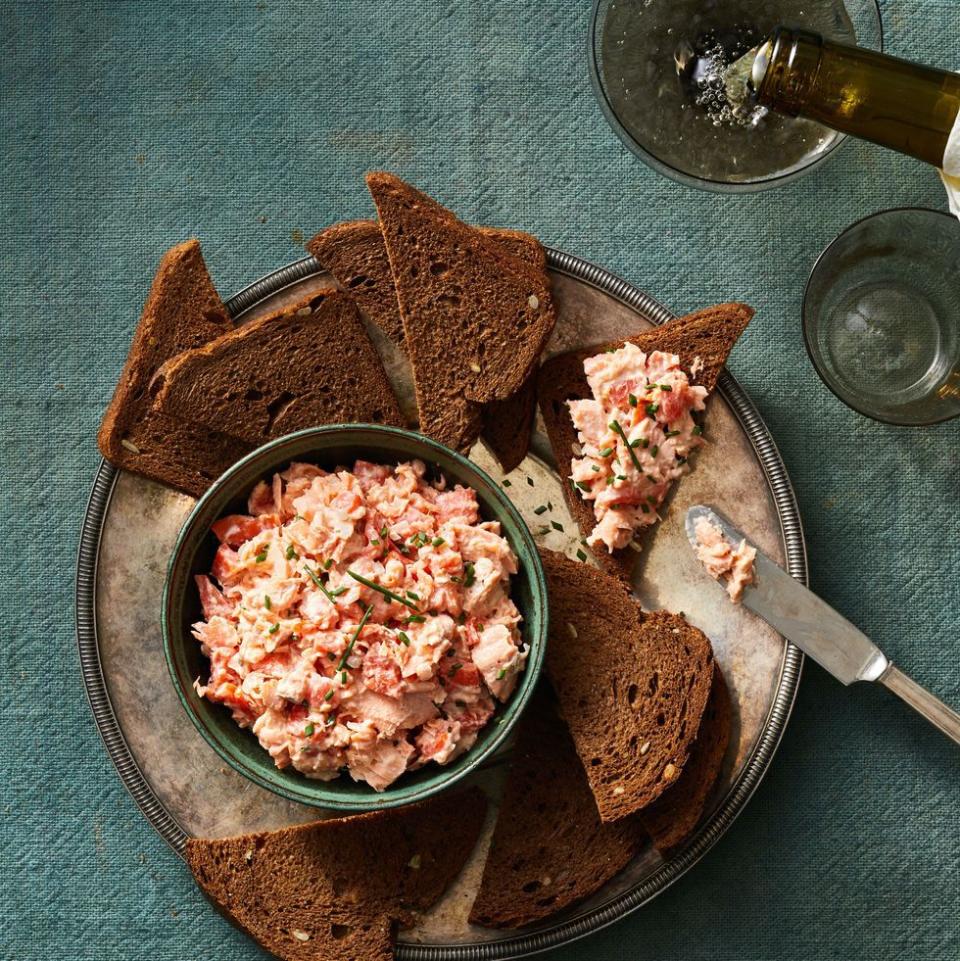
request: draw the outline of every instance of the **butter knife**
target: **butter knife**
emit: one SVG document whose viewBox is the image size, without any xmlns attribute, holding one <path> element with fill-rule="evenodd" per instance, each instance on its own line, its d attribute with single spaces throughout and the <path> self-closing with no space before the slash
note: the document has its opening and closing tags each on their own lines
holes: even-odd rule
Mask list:
<svg viewBox="0 0 960 961">
<path fill-rule="evenodd" d="M 954 741 L 960 745 L 960 715 L 927 691 L 894 665 L 872 641 L 855 626 L 757 549 L 755 565 L 756 581 L 744 589 L 742 604 L 769 624 L 845 685 L 858 681 L 877 682 L 896 695 Z M 689 508 L 686 517 L 686 532 L 692 546 L 698 548 L 695 528 L 698 518 L 705 517 L 722 531 L 724 538 L 735 546 L 748 538 L 724 517 L 706 506 L 699 505 Z"/>
</svg>

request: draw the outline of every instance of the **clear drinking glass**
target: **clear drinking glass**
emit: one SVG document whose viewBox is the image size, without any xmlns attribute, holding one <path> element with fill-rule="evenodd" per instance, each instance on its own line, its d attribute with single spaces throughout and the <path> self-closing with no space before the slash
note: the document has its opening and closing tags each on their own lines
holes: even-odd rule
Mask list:
<svg viewBox="0 0 960 961">
<path fill-rule="evenodd" d="M 608 122 L 627 146 L 650 167 L 684 184 L 721 192 L 744 192 L 760 190 L 788 182 L 823 162 L 846 137 L 811 121 L 757 111 L 749 122 L 732 123 L 696 103 L 690 84 L 679 78 L 675 58 L 682 44 L 702 55 L 718 50 L 728 60 L 743 54 L 781 25 L 809 30 L 832 40 L 882 51 L 883 37 L 879 8 L 874 0 L 784 0 L 595 0 L 589 53 L 594 90 Z M 697 63 L 705 67 L 708 81 L 715 62 L 708 56 L 697 57 Z M 702 80 L 704 69 L 693 73 Z"/>
<path fill-rule="evenodd" d="M 825 384 L 848 406 L 874 419 L 898 425 L 922 425 L 936 423 L 960 415 L 960 222 L 952 215 L 928 209 L 906 208 L 879 212 L 852 225 L 823 251 L 813 269 L 804 294 L 803 327 L 808 353 Z"/>
</svg>

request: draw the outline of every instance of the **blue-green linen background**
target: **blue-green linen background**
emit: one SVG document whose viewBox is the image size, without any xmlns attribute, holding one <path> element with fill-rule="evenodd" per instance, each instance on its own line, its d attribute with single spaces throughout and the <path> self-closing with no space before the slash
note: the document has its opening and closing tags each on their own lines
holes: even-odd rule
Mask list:
<svg viewBox="0 0 960 961">
<path fill-rule="evenodd" d="M 386 166 L 439 196 L 470 221 L 520 227 L 630 279 L 679 311 L 728 298 L 748 300 L 760 311 L 729 365 L 767 419 L 794 481 L 806 527 L 813 587 L 856 621 L 922 682 L 956 703 L 960 700 L 960 511 L 960 421 L 926 430 L 899 430 L 862 419 L 837 402 L 814 375 L 803 348 L 798 314 L 804 281 L 817 252 L 851 221 L 887 206 L 946 206 L 934 171 L 864 144 L 851 144 L 816 173 L 785 189 L 743 197 L 721 197 L 684 188 L 657 176 L 628 154 L 605 123 L 591 93 L 585 51 L 591 4 L 585 0 L 435 0 L 11 2 L 0 2 L 2 129 L 0 249 L 2 320 L 3 596 L 2 611 L 0 958 L 25 959 L 259 959 L 264 953 L 216 915 L 126 794 L 95 731 L 81 684 L 73 630 L 74 559 L 85 498 L 99 459 L 94 440 L 160 252 L 190 235 L 199 236 L 214 279 L 224 295 L 302 254 L 301 239 L 332 220 L 370 215 L 362 174 Z M 808 663 L 792 721 L 768 776 L 739 820 L 703 862 L 649 906 L 604 932 L 548 955 L 551 961 L 578 959 L 957 959 L 960 952 L 960 752 L 882 690 L 843 688 Z M 889 52 L 960 69 L 960 3 L 950 0 L 887 0 L 882 4 Z"/>
</svg>

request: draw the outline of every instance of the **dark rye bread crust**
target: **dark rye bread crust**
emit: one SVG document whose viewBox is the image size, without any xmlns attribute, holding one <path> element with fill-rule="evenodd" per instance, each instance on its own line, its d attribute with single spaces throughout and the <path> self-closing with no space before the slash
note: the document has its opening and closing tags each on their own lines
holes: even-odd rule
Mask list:
<svg viewBox="0 0 960 961">
<path fill-rule="evenodd" d="M 199 497 L 220 474 L 249 451 L 249 446 L 214 430 L 174 419 L 152 409 L 151 382 L 160 366 L 180 352 L 201 346 L 231 329 L 233 324 L 209 277 L 197 240 L 189 240 L 165 252 L 153 281 L 120 378 L 98 433 L 98 447 L 105 458 L 114 466 L 134 472 Z"/>
<path fill-rule="evenodd" d="M 614 821 L 640 811 L 663 794 L 680 777 L 698 732 L 713 680 L 713 652 L 708 638 L 678 615 L 664 611 L 644 612 L 619 579 L 559 554 L 541 549 L 548 584 L 550 627 L 545 667 L 585 770 L 603 822 Z"/>
<path fill-rule="evenodd" d="M 710 696 L 702 719 L 698 736 L 691 750 L 689 760 L 673 787 L 641 812 L 639 817 L 658 850 L 666 856 L 680 848 L 693 833 L 702 816 L 721 773 L 732 727 L 732 706 L 728 689 L 719 665 L 715 662 Z"/>
<path fill-rule="evenodd" d="M 608 349 L 621 347 L 628 341 L 648 353 L 655 350 L 677 354 L 683 367 L 689 372 L 695 359 L 700 357 L 703 367 L 690 381 L 713 391 L 731 350 L 754 314 L 753 308 L 741 303 L 729 303 L 706 308 L 618 342 L 605 344 L 559 355 L 548 360 L 541 369 L 538 400 L 560 476 L 565 479 L 569 478 L 577 436 L 566 401 L 590 398 L 591 392 L 582 366 L 586 359 Z M 610 553 L 601 545 L 592 551 L 605 571 L 630 581 L 637 553 L 629 547 Z M 562 486 L 568 506 L 584 537 L 589 536 L 596 524 L 593 508 L 567 482 Z"/>
<path fill-rule="evenodd" d="M 406 348 L 412 364 L 422 431 L 461 451 L 469 449 L 482 425 L 480 414 L 468 404 L 504 400 L 517 392 L 534 367 L 556 320 L 545 272 L 511 255 L 490 238 L 460 222 L 437 203 L 391 175 L 376 172 L 366 178 L 376 204 L 403 319 Z"/>
<path fill-rule="evenodd" d="M 403 426 L 402 414 L 377 353 L 370 341 L 353 301 L 346 293 L 331 290 L 315 293 L 273 314 L 254 320 L 198 349 L 186 351 L 165 365 L 157 375 L 156 408 L 167 414 L 191 421 L 228 425 L 238 438 L 254 445 L 308 427 L 324 424 L 359 422 Z"/>
<path fill-rule="evenodd" d="M 405 347 L 403 325 L 388 256 L 379 224 L 374 221 L 362 220 L 337 224 L 320 231 L 305 247 L 335 278 L 340 286 L 351 295 L 362 311 L 398 346 Z M 505 400 L 483 405 L 479 422 L 469 416 L 464 419 L 466 439 L 460 442 L 461 449 L 470 447 L 476 439 L 475 430 L 481 430 L 505 472 L 513 470 L 527 455 L 535 412 L 535 369 L 515 393 Z M 477 226 L 477 231 L 499 245 L 505 251 L 539 269 L 546 277 L 546 254 L 540 242 L 533 236 L 521 231 Z M 461 403 L 466 405 L 472 403 L 462 398 Z"/>
<path fill-rule="evenodd" d="M 412 923 L 415 913 L 432 905 L 462 868 L 477 841 L 487 809 L 484 794 L 475 788 L 407 807 L 339 819 L 320 821 L 287 829 L 216 840 L 190 839 L 187 843 L 186 859 L 199 886 L 219 909 L 267 950 L 288 961 L 327 961 L 332 958 L 365 961 L 392 958 L 395 926 Z"/>
<path fill-rule="evenodd" d="M 636 816 L 608 824 L 601 823 L 597 807 L 567 728 L 557 715 L 548 693 L 542 685 L 523 717 L 483 876 L 469 918 L 472 923 L 495 928 L 515 928 L 525 926 L 562 910 L 592 895 L 627 865 L 646 843 L 646 832 Z"/>
</svg>

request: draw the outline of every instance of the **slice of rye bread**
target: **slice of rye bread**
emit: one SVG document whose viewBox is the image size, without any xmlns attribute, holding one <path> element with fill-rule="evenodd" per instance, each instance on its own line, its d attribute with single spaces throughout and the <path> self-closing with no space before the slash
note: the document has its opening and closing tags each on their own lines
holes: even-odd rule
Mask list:
<svg viewBox="0 0 960 961">
<path fill-rule="evenodd" d="M 463 866 L 476 843 L 486 813 L 486 798 L 474 788 L 407 807 L 339 819 L 320 821 L 275 831 L 214 840 L 190 839 L 187 843 L 186 859 L 199 886 L 218 909 L 269 951 L 291 961 L 329 961 L 334 958 L 361 961 L 392 958 L 395 926 L 413 923 L 415 911 L 425 910 L 436 901 Z"/>
<path fill-rule="evenodd" d="M 626 339 L 646 352 L 657 350 L 677 354 L 683 367 L 689 372 L 696 358 L 704 365 L 690 381 L 713 391 L 730 351 L 754 314 L 753 308 L 741 303 L 729 303 L 706 308 Z M 589 398 L 591 393 L 583 368 L 584 360 L 605 350 L 622 347 L 626 340 L 558 355 L 545 362 L 540 372 L 538 401 L 561 478 L 570 478 L 574 446 L 579 439 L 567 406 L 568 400 Z M 592 551 L 606 572 L 630 580 L 637 553 L 628 547 L 612 553 L 601 545 Z M 571 513 L 586 538 L 597 524 L 591 503 L 582 499 L 568 482 L 562 487 Z"/>
<path fill-rule="evenodd" d="M 340 286 L 352 296 L 362 311 L 398 346 L 404 347 L 404 330 L 389 260 L 379 224 L 374 221 L 362 220 L 337 224 L 322 230 L 305 247 L 335 278 Z M 464 438 L 459 446 L 468 449 L 476 438 L 474 431 L 481 430 L 505 472 L 513 470 L 527 455 L 535 412 L 535 369 L 515 393 L 505 400 L 483 405 L 479 422 L 468 414 L 463 421 Z M 505 251 L 537 268 L 546 276 L 546 254 L 540 242 L 533 236 L 521 231 L 477 226 L 477 231 L 495 242 Z M 460 404 L 467 405 L 471 403 L 462 397 Z"/>
<path fill-rule="evenodd" d="M 625 867 L 646 843 L 647 834 L 636 816 L 605 824 L 601 822 L 591 790 L 567 728 L 557 715 L 548 692 L 542 685 L 524 714 L 481 883 L 469 917 L 472 923 L 499 928 L 516 928 L 536 922 L 592 895 Z"/>
<path fill-rule="evenodd" d="M 153 281 L 120 378 L 98 432 L 98 447 L 105 458 L 114 465 L 199 497 L 216 477 L 248 452 L 250 447 L 234 438 L 194 424 L 182 422 L 152 409 L 151 383 L 158 368 L 176 354 L 202 345 L 232 329 L 232 322 L 211 281 L 197 240 L 189 240 L 165 252 Z"/>
<path fill-rule="evenodd" d="M 182 353 L 158 371 L 157 409 L 186 420 L 227 426 L 239 438 L 254 445 L 308 427 L 324 424 L 360 422 L 403 426 L 402 414 L 377 353 L 370 341 L 353 300 L 344 292 L 329 290 L 316 292 L 270 315 L 254 320 L 200 348 Z"/>
<path fill-rule="evenodd" d="M 665 855 L 677 850 L 692 834 L 701 818 L 721 772 L 731 733 L 732 719 L 732 707 L 728 689 L 719 665 L 715 661 L 712 685 L 697 738 L 690 752 L 688 763 L 674 785 L 640 813 L 639 817 L 658 850 Z"/>
<path fill-rule="evenodd" d="M 587 775 L 602 821 L 613 821 L 634 814 L 653 802 L 681 776 L 699 729 L 713 680 L 713 654 L 709 639 L 680 616 L 664 611 L 644 612 L 619 579 L 550 551 L 541 550 L 548 584 L 550 627 L 545 667 Z"/>
<path fill-rule="evenodd" d="M 367 174 L 367 183 L 375 203 L 387 249 L 404 327 L 406 348 L 412 364 L 418 399 L 440 385 L 447 397 L 461 397 L 480 403 L 506 399 L 517 391 L 534 368 L 556 321 L 548 280 L 543 271 L 508 253 L 490 238 L 464 224 L 430 198 L 388 173 Z"/>
</svg>

